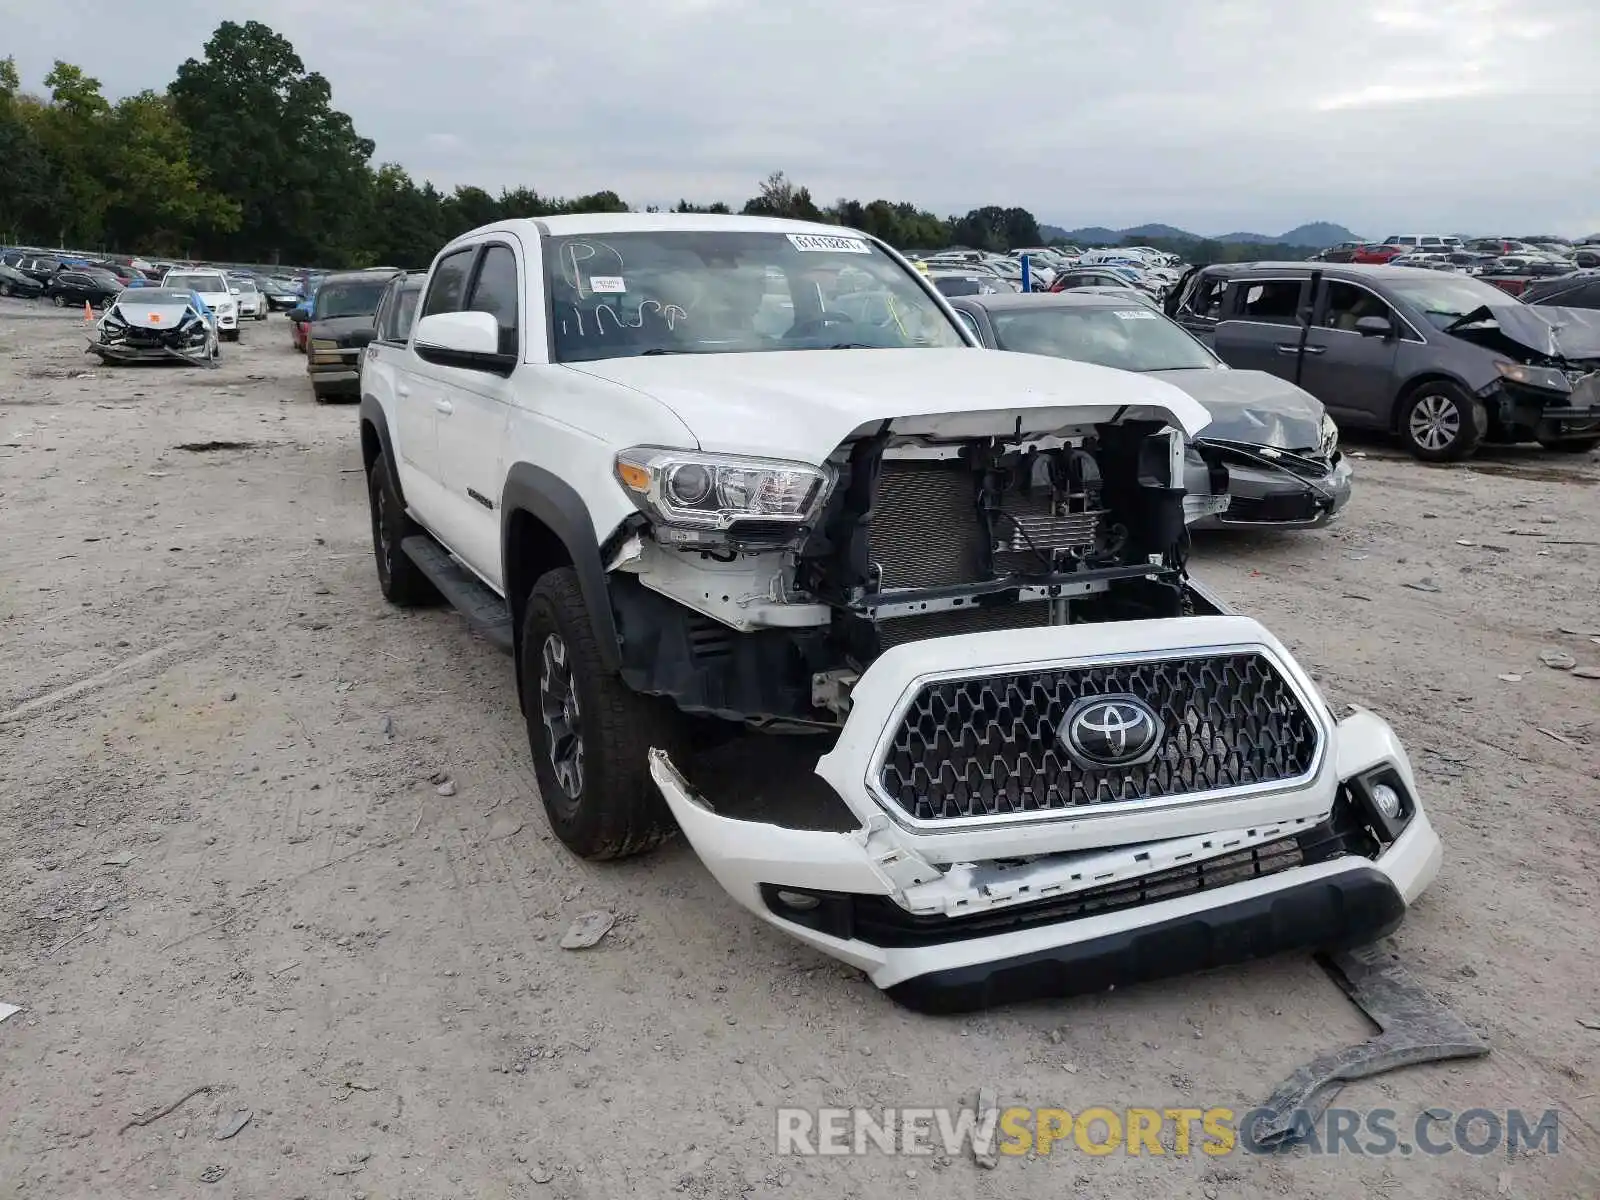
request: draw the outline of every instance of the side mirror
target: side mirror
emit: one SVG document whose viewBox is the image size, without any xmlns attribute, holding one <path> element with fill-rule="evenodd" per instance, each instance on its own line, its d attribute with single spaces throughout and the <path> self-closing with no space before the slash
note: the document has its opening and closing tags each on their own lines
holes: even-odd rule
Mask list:
<svg viewBox="0 0 1600 1200">
<path fill-rule="evenodd" d="M 1380 337 L 1387 338 L 1393 335 L 1393 326 L 1388 319 L 1378 316 L 1365 316 L 1357 319 L 1355 326 L 1355 331 L 1364 337 Z"/>
<path fill-rule="evenodd" d="M 436 364 L 509 376 L 517 363 L 517 355 L 500 353 L 500 332 L 498 320 L 491 314 L 482 312 L 451 312 L 426 315 L 416 323 L 413 340 L 417 355 L 425 361 Z"/>
</svg>

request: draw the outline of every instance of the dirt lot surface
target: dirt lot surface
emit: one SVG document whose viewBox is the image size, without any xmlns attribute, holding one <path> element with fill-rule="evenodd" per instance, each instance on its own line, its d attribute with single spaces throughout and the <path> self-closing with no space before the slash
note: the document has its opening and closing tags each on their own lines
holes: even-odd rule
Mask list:
<svg viewBox="0 0 1600 1200">
<path fill-rule="evenodd" d="M 1355 499 L 1335 530 L 1268 538 L 1212 538 L 1196 551 L 1196 574 L 1285 639 L 1338 703 L 1361 702 L 1395 723 L 1414 757 L 1448 856 L 1440 879 L 1392 942 L 1404 962 L 1494 1046 L 1487 1060 L 1411 1069 L 1347 1087 L 1339 1103 L 1396 1110 L 1403 1130 L 1426 1108 L 1560 1110 L 1560 1152 L 1426 1157 L 1091 1157 L 1069 1146 L 983 1170 L 969 1160 L 777 1157 L 773 1109 L 791 1105 L 955 1105 L 986 1084 L 1007 1104 L 1249 1108 L 1303 1060 L 1368 1035 L 1361 1016 L 1311 960 L 1289 959 L 1070 1002 L 938 1020 L 900 1011 L 861 977 L 773 933 L 730 903 L 681 841 L 644 861 L 588 866 L 552 842 L 539 806 L 509 665 L 450 612 L 387 608 L 375 584 L 353 407 L 314 405 L 282 319 L 249 327 L 220 369 L 109 369 L 82 354 L 82 320 L 14 304 L 0 311 L 0 966 L 0 999 L 23 1007 L 0 1025 L 0 1196 L 431 1197 L 1208 1197 L 1591 1197 L 1600 1193 L 1599 680 L 1540 664 L 1547 649 L 1600 668 L 1600 461 L 1526 451 L 1493 453 L 1467 468 L 1429 469 L 1373 445 L 1358 460 Z M 572 919 L 595 908 L 618 915 L 606 940 L 581 954 L 557 947 Z M 239 1112 L 251 1118 L 232 1138 L 215 1136 Z"/>
</svg>

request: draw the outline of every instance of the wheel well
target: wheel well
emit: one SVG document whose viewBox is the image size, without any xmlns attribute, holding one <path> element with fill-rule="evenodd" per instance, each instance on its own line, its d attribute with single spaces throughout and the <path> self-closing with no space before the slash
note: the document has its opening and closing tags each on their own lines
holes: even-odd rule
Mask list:
<svg viewBox="0 0 1600 1200">
<path fill-rule="evenodd" d="M 365 420 L 361 422 L 360 431 L 363 466 L 365 472 L 370 472 L 372 465 L 381 452 L 382 444 L 375 426 L 371 421 Z"/>
<path fill-rule="evenodd" d="M 1446 383 L 1458 388 L 1462 387 L 1458 379 L 1440 372 L 1433 372 L 1420 375 L 1409 380 L 1404 384 L 1396 395 L 1389 422 L 1390 432 L 1395 433 L 1399 432 L 1401 414 L 1406 402 L 1416 391 L 1430 383 Z"/>
<path fill-rule="evenodd" d="M 515 648 L 519 655 L 521 634 L 529 593 L 539 578 L 551 570 L 573 565 L 572 555 L 563 541 L 551 527 L 526 510 L 518 509 L 508 514 L 504 548 L 505 592 L 510 610 Z"/>
</svg>

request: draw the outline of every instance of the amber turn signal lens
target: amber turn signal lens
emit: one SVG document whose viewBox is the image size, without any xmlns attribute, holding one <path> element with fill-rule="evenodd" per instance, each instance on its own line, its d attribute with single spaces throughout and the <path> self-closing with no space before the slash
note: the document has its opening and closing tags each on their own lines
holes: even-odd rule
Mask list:
<svg viewBox="0 0 1600 1200">
<path fill-rule="evenodd" d="M 632 490 L 642 493 L 648 493 L 652 476 L 647 469 L 627 462 L 617 462 L 616 471 L 619 478 L 624 485 Z"/>
</svg>

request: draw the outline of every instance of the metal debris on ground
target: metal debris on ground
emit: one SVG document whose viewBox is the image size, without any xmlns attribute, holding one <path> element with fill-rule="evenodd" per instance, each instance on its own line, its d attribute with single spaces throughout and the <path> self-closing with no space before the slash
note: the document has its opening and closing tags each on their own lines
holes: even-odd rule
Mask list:
<svg viewBox="0 0 1600 1200">
<path fill-rule="evenodd" d="M 610 931 L 615 922 L 615 915 L 609 912 L 596 910 L 586 913 L 577 918 L 562 937 L 559 944 L 561 948 L 569 950 L 585 949 L 594 946 Z"/>
<path fill-rule="evenodd" d="M 1426 577 L 1418 581 L 1402 583 L 1403 587 L 1427 593 L 1438 593 L 1443 590 L 1430 578 Z"/>
<path fill-rule="evenodd" d="M 1576 660 L 1573 655 L 1561 650 L 1546 650 L 1540 653 L 1540 661 L 1547 667 L 1558 670 L 1571 670 L 1576 667 Z"/>
<path fill-rule="evenodd" d="M 114 866 L 127 866 L 134 860 L 135 856 L 131 851 L 120 851 L 105 857 L 102 861 L 103 865 Z"/>
<path fill-rule="evenodd" d="M 1586 679 L 1600 679 L 1600 668 L 1587 666 L 1573 669 L 1571 673 L 1574 677 Z"/>
<path fill-rule="evenodd" d="M 453 779 L 447 777 L 437 784 L 435 789 L 438 795 L 445 797 L 450 797 L 455 795 L 457 791 L 457 787 Z"/>
<path fill-rule="evenodd" d="M 171 1114 L 196 1096 L 219 1090 L 217 1085 L 199 1085 L 165 1107 L 131 1117 L 119 1130 L 119 1136 L 131 1128 L 147 1126 Z"/>
<path fill-rule="evenodd" d="M 2 1022 L 18 1012 L 22 1011 L 21 1006 L 14 1005 L 0 1001 L 0 1022 Z"/>
<path fill-rule="evenodd" d="M 1518 673 L 1505 673 L 1497 676 L 1498 679 L 1504 682 L 1520 682 L 1524 677 Z"/>
<path fill-rule="evenodd" d="M 219 1182 L 226 1174 L 228 1169 L 225 1165 L 213 1164 L 203 1169 L 198 1178 L 201 1182 L 210 1183 Z"/>
<path fill-rule="evenodd" d="M 1277 1147 L 1292 1145 L 1308 1131 L 1306 1123 L 1316 1123 L 1345 1083 L 1415 1064 L 1486 1056 L 1490 1049 L 1465 1022 L 1421 987 L 1405 968 L 1377 946 L 1368 946 L 1319 958 L 1349 996 L 1383 1030 L 1377 1038 L 1320 1056 L 1297 1070 L 1269 1096 L 1252 1130 L 1256 1145 Z"/>
<path fill-rule="evenodd" d="M 215 1140 L 227 1140 L 237 1135 L 253 1117 L 253 1110 L 241 1109 L 236 1111 L 218 1125 L 214 1134 Z"/>
<path fill-rule="evenodd" d="M 1570 747 L 1576 748 L 1579 744 L 1572 739 L 1562 734 L 1544 727 L 1536 727 L 1537 731 L 1549 737 Z"/>
</svg>

